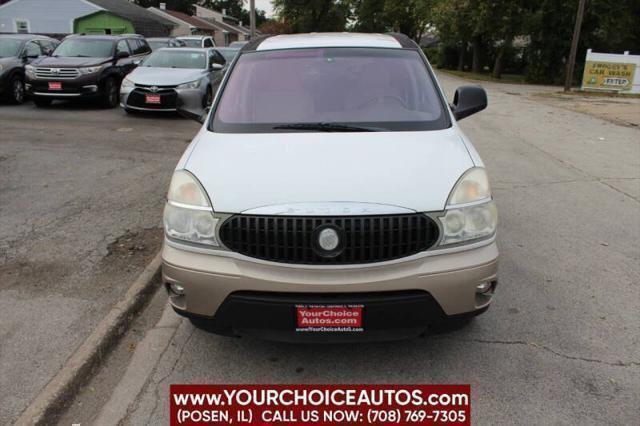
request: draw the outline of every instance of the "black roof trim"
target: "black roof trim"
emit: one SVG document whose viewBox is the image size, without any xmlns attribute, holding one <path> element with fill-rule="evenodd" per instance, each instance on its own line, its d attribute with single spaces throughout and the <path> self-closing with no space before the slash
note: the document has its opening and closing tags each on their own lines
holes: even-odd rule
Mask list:
<svg viewBox="0 0 640 426">
<path fill-rule="evenodd" d="M 419 49 L 419 48 L 418 44 L 414 42 L 414 41 L 404 34 L 396 32 L 387 33 L 387 34 L 397 40 L 403 48 Z"/>
<path fill-rule="evenodd" d="M 265 36 L 261 36 L 254 38 L 256 39 L 251 40 L 240 49 L 240 52 L 251 51 L 255 51 L 262 42 L 268 38 L 272 36 L 273 35 L 263 35 Z"/>
</svg>

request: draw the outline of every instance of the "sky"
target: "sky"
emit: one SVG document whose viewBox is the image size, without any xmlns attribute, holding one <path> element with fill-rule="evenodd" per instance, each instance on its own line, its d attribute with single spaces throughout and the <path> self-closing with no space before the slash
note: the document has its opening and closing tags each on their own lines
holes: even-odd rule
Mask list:
<svg viewBox="0 0 640 426">
<path fill-rule="evenodd" d="M 265 11 L 267 17 L 271 17 L 273 15 L 273 11 L 271 3 L 271 0 L 255 0 L 255 5 L 256 9 L 260 9 Z M 248 9 L 248 1 L 249 0 L 245 1 L 247 9 Z"/>
</svg>

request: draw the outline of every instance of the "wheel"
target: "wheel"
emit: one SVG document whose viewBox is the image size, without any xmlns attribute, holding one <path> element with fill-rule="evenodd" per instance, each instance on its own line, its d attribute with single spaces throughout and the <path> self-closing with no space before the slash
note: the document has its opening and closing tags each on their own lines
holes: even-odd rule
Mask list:
<svg viewBox="0 0 640 426">
<path fill-rule="evenodd" d="M 119 101 L 119 88 L 117 83 L 114 78 L 109 78 L 105 81 L 103 90 L 104 90 L 102 101 L 102 106 L 105 108 L 113 108 L 117 106 Z"/>
<path fill-rule="evenodd" d="M 11 78 L 9 86 L 10 91 L 8 93 L 9 101 L 14 104 L 22 104 L 25 99 L 25 89 L 24 82 L 21 76 L 16 75 Z"/>
<path fill-rule="evenodd" d="M 47 98 L 35 97 L 33 100 L 35 105 L 38 107 L 47 107 L 51 105 L 52 101 L 52 100 Z"/>
</svg>

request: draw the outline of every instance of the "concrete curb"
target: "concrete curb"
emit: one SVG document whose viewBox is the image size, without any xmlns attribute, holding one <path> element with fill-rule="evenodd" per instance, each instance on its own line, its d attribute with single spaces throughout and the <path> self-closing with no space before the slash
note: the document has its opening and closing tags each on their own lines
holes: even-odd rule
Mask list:
<svg viewBox="0 0 640 426">
<path fill-rule="evenodd" d="M 124 332 L 128 329 L 132 316 L 138 312 L 150 298 L 157 288 L 154 284 L 158 281 L 162 262 L 160 251 L 138 277 L 126 293 L 123 299 L 117 303 L 98 325 L 92 333 L 68 359 L 61 369 L 31 403 L 16 421 L 15 425 L 42 425 L 55 423 L 55 418 L 68 401 L 74 396 L 80 387 L 116 343 Z"/>
</svg>

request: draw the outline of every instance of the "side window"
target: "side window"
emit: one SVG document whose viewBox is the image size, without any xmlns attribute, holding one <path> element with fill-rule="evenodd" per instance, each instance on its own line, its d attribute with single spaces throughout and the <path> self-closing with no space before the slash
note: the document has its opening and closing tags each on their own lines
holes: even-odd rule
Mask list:
<svg viewBox="0 0 640 426">
<path fill-rule="evenodd" d="M 25 55 L 28 57 L 36 57 L 42 55 L 42 51 L 41 50 L 40 45 L 35 42 L 31 41 L 31 42 L 27 43 L 25 47 Z"/>
<path fill-rule="evenodd" d="M 47 40 L 39 40 L 38 43 L 39 43 L 41 47 L 42 53 L 46 55 L 50 55 L 55 49 L 55 45 L 54 43 Z"/>
<path fill-rule="evenodd" d="M 149 53 L 150 49 L 144 40 L 140 39 L 130 39 L 129 42 L 132 48 L 134 56 L 135 55 L 139 55 Z"/>
<path fill-rule="evenodd" d="M 136 55 L 139 48 L 139 44 L 137 39 L 129 39 L 127 40 L 131 50 L 132 55 Z"/>
<path fill-rule="evenodd" d="M 116 47 L 116 54 L 120 53 L 121 52 L 125 52 L 131 54 L 131 52 L 127 43 L 126 40 L 119 40 Z"/>
<path fill-rule="evenodd" d="M 204 41 L 204 47 L 212 47 L 214 46 L 211 38 L 205 38 Z"/>
<path fill-rule="evenodd" d="M 140 48 L 140 53 L 142 54 L 146 54 L 151 53 L 152 50 L 148 44 L 146 40 L 142 39 L 139 40 Z"/>
</svg>

